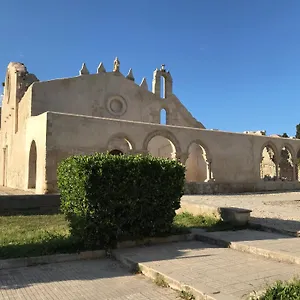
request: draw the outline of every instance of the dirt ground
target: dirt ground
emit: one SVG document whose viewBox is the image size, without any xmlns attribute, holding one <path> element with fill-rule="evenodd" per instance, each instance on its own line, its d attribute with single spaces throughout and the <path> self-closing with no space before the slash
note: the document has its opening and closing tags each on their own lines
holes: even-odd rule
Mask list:
<svg viewBox="0 0 300 300">
<path fill-rule="evenodd" d="M 182 197 L 182 200 L 197 204 L 206 205 L 216 207 L 226 207 L 230 206 L 243 208 L 247 208 L 252 210 L 251 214 L 253 221 L 262 224 L 283 229 L 295 231 L 300 231 L 300 192 L 285 192 L 283 193 L 242 194 L 236 195 L 186 195 Z"/>
</svg>

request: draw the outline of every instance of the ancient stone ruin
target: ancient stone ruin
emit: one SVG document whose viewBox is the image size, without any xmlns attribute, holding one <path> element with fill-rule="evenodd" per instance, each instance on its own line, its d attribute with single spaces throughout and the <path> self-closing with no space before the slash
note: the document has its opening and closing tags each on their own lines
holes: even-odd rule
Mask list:
<svg viewBox="0 0 300 300">
<path fill-rule="evenodd" d="M 148 89 L 146 77 L 137 85 L 132 68 L 125 77 L 122 73 L 120 60 L 116 58 L 113 63 L 112 71 L 107 71 L 101 62 L 93 75 L 84 63 L 77 77 L 41 81 L 34 75 L 28 72 L 24 64 L 12 62 L 7 67 L 1 113 L 0 185 L 26 190 L 34 188 L 36 193 L 57 193 L 56 169 L 59 162 L 70 155 L 109 151 L 113 154 L 144 154 L 149 153 L 156 156 L 180 160 L 186 167 L 186 180 L 190 185 L 190 191 L 197 193 L 212 193 L 274 190 L 299 188 L 298 175 L 298 165 L 300 140 L 267 136 L 265 131 L 249 131 L 242 133 L 236 133 L 205 129 L 203 124 L 195 119 L 173 92 L 173 78 L 164 64 L 153 72 L 152 91 Z"/>
</svg>

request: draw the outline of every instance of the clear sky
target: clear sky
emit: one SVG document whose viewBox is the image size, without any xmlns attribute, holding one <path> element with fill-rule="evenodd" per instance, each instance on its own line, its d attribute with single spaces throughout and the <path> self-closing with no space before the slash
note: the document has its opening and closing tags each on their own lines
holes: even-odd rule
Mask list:
<svg viewBox="0 0 300 300">
<path fill-rule="evenodd" d="M 286 132 L 291 135 L 295 135 L 295 125 L 300 122 L 300 0 L 294 0 L 151 0 L 101 0 L 54 0 L 50 1 L 32 0 L 2 0 L 0 7 L 0 26 L 1 30 L 0 51 L 0 76 L 4 82 L 7 64 L 11 61 L 23 61 L 30 72 L 34 73 L 40 80 L 77 76 L 82 63 L 86 62 L 89 72 L 95 73 L 99 62 L 103 62 L 107 70 L 112 70 L 114 56 L 120 57 L 121 71 L 125 76 L 132 67 L 137 84 L 146 76 L 150 88 L 154 69 L 164 63 L 173 76 L 174 92 L 192 114 L 208 128 L 239 132 L 246 130 L 267 130 L 267 134 Z"/>
</svg>

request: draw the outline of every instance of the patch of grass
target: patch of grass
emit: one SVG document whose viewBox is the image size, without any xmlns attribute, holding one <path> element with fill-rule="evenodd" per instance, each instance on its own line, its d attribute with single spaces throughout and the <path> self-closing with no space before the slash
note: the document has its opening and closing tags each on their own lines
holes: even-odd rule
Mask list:
<svg viewBox="0 0 300 300">
<path fill-rule="evenodd" d="M 193 228 L 202 228 L 207 230 L 208 231 L 218 231 L 235 230 L 239 230 L 247 228 L 247 226 L 239 227 L 237 227 L 231 224 L 222 221 L 220 218 L 212 216 L 202 215 L 194 215 L 190 213 L 186 212 L 182 212 L 184 213 L 177 214 L 174 219 L 174 225 L 178 228 L 184 229 L 187 230 Z"/>
<path fill-rule="evenodd" d="M 192 214 L 187 212 L 182 212 L 184 213 L 177 214 L 174 219 L 174 225 L 183 228 L 208 228 L 216 225 L 220 220 L 215 217 L 213 217 L 201 215 L 196 216 Z"/>
<path fill-rule="evenodd" d="M 263 295 L 258 298 L 260 300 L 283 300 L 287 299 L 292 300 L 299 300 L 300 298 L 300 280 L 298 279 L 294 279 L 291 281 L 285 281 L 287 282 L 279 281 L 274 284 L 274 285 L 269 287 Z"/>
<path fill-rule="evenodd" d="M 154 282 L 157 286 L 166 288 L 169 287 L 169 286 L 164 277 L 160 274 L 156 274 L 156 278 L 155 278 Z"/>
<path fill-rule="evenodd" d="M 6 216 L 0 217 L 0 259 L 37 256 L 61 253 L 74 253 L 86 250 L 95 250 L 93 249 L 85 249 L 83 243 L 71 236 L 68 223 L 63 214 L 59 214 L 55 215 L 50 215 Z M 174 226 L 171 232 L 164 236 L 179 234 L 189 233 L 189 229 L 185 227 L 180 227 Z M 128 237 L 124 237 L 125 240 L 131 239 Z"/>
<path fill-rule="evenodd" d="M 179 295 L 180 297 L 181 298 L 185 300 L 195 300 L 195 296 L 190 292 L 186 291 L 181 291 Z"/>
<path fill-rule="evenodd" d="M 73 253 L 85 250 L 95 250 L 93 249 L 85 249 L 83 243 L 71 236 L 68 222 L 62 214 L 57 215 L 13 216 L 8 216 L 0 217 L 0 259 L 21 257 L 25 257 L 45 255 L 60 253 Z M 163 235 L 165 236 L 189 233 L 191 228 L 204 228 L 208 230 L 231 230 L 235 228 L 213 217 L 201 216 L 194 216 L 188 213 L 182 213 L 175 216 L 172 231 Z M 124 237 L 125 241 L 131 237 Z"/>
<path fill-rule="evenodd" d="M 83 249 L 83 245 L 78 241 L 73 238 L 70 234 L 68 224 L 63 215 L 38 215 L 36 216 L 18 216 L 0 217 L 0 258 L 26 257 L 33 256 L 46 255 L 58 253 L 67 253 L 79 251 Z"/>
</svg>

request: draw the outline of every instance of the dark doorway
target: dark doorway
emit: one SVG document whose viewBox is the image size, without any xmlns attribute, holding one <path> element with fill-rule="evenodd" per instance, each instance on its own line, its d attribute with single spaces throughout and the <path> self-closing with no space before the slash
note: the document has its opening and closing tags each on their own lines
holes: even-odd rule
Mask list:
<svg viewBox="0 0 300 300">
<path fill-rule="evenodd" d="M 30 189 L 35 189 L 36 187 L 36 181 L 37 163 L 37 155 L 36 144 L 34 140 L 31 145 L 29 156 L 29 162 L 28 187 Z"/>
<path fill-rule="evenodd" d="M 113 149 L 115 150 L 111 150 L 109 153 L 109 154 L 114 155 L 123 155 L 123 152 L 117 149 Z"/>
</svg>

